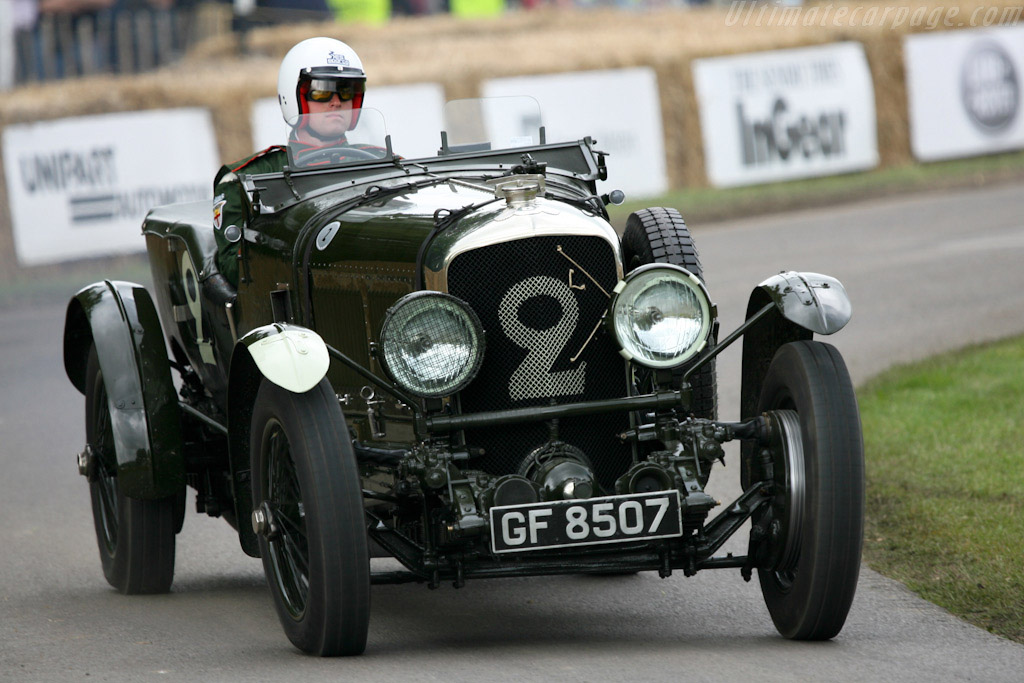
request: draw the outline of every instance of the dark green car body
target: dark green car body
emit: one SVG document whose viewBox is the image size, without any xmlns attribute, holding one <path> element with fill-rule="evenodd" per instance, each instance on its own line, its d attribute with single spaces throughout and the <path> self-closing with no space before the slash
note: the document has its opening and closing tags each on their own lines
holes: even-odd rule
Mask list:
<svg viewBox="0 0 1024 683">
<path fill-rule="evenodd" d="M 340 404 L 359 470 L 368 537 L 403 564 L 405 571 L 376 574 L 374 581 L 464 582 L 468 578 L 582 572 L 657 570 L 662 576 L 717 567 L 760 568 L 765 553 L 715 558 L 715 551 L 750 518 L 766 515 L 772 499 L 764 449 L 780 427 L 756 413 L 762 383 L 778 348 L 840 329 L 849 318 L 849 303 L 839 282 L 813 274 L 785 273 L 754 287 L 745 325 L 717 343 L 717 324 L 691 360 L 677 367 L 643 368 L 624 350 L 612 329 L 612 303 L 632 274 L 663 265 L 690 278 L 698 292 L 699 261 L 682 254 L 642 258 L 611 226 L 596 184 L 606 177 L 604 158 L 588 137 L 574 142 L 507 149 L 460 150 L 443 144 L 439 156 L 408 161 L 395 156 L 243 177 L 249 220 L 240 230 L 239 282 L 236 290 L 218 273 L 210 207 L 206 202 L 152 209 L 142 227 L 153 275 L 153 296 L 138 284 L 101 282 L 80 291 L 68 306 L 64 359 L 69 377 L 84 394 L 89 348 L 95 347 L 109 398 L 116 454 L 116 483 L 125 497 L 155 501 L 194 487 L 198 511 L 225 518 L 237 529 L 243 551 L 257 557 L 268 526 L 253 495 L 253 408 L 262 383 L 297 386 L 304 375 L 325 376 Z M 471 380 L 449 396 L 422 397 L 401 384 L 384 361 L 381 330 L 400 304 L 420 291 L 444 294 L 472 310 L 482 329 L 481 360 Z M 717 423 L 713 364 L 718 353 L 745 333 L 742 423 Z M 709 523 L 707 515 L 718 503 L 703 491 L 723 442 L 744 440 L 744 493 Z M 589 502 L 595 537 L 540 544 L 524 553 L 513 546 L 546 527 L 546 515 L 566 513 L 571 522 Z M 623 531 L 647 526 L 651 497 L 668 492 L 679 505 L 677 530 L 603 538 L 598 518 Z M 634 218 L 690 239 L 682 222 L 653 209 Z M 312 360 L 324 348 L 329 365 Z M 89 443 L 80 463 L 89 472 Z"/>
</svg>

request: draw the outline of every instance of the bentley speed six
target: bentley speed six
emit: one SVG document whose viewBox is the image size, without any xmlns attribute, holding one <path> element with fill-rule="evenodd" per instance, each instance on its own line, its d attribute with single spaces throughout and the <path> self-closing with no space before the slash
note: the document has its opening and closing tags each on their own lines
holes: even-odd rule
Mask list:
<svg viewBox="0 0 1024 683">
<path fill-rule="evenodd" d="M 196 512 L 223 518 L 236 530 L 242 552 L 261 559 L 283 630 L 296 648 L 318 655 L 359 654 L 366 647 L 372 583 L 418 582 L 433 587 L 495 577 L 656 572 L 662 577 L 727 567 L 758 578 L 769 613 L 782 636 L 797 639 L 831 639 L 844 625 L 857 583 L 863 525 L 863 452 L 857 404 L 845 364 L 835 348 L 812 338 L 840 331 L 851 315 L 844 286 L 824 274 L 772 270 L 752 289 L 743 324 L 721 335 L 692 236 L 676 210 L 653 208 L 631 213 L 621 237 L 609 222 L 606 207 L 618 194 L 598 195 L 597 182 L 606 178 L 605 157 L 590 138 L 549 143 L 533 116 L 502 117 L 487 100 L 452 104 L 437 156 L 409 159 L 394 154 L 378 114 L 363 109 L 359 126 L 380 151 L 323 149 L 276 172 L 243 176 L 247 221 L 224 230 L 238 245 L 239 281 L 236 288 L 219 273 L 209 202 L 155 207 L 142 224 L 154 285 L 102 281 L 81 289 L 68 304 L 64 342 L 66 374 L 85 396 L 86 442 L 77 463 L 88 480 L 102 569 L 111 586 L 126 594 L 170 591 L 187 487 L 194 489 Z M 742 387 L 738 421 L 718 421 L 715 360 L 719 352 L 742 342 Z M 723 505 L 704 491 L 730 440 L 740 443 L 741 494 Z M 725 541 L 741 532 L 743 553 L 723 553 Z M 370 555 L 397 559 L 377 569 Z"/>
</svg>

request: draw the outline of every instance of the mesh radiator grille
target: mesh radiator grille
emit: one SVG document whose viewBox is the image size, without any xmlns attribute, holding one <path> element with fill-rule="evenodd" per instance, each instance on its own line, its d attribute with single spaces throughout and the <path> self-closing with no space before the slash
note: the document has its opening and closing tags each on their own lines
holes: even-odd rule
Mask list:
<svg viewBox="0 0 1024 683">
<path fill-rule="evenodd" d="M 626 367 L 613 340 L 600 320 L 610 304 L 608 296 L 618 279 L 612 246 L 600 237 L 560 236 L 528 238 L 492 245 L 458 255 L 448 267 L 448 292 L 469 303 L 478 314 L 486 334 L 486 354 L 478 377 L 460 394 L 462 412 L 469 413 L 627 396 Z M 607 490 L 631 462 L 630 450 L 616 436 L 629 427 L 627 414 L 615 414 L 562 419 L 558 426 L 560 439 L 583 450 L 590 457 L 599 482 Z M 473 464 L 493 474 L 516 472 L 526 454 L 550 440 L 546 422 L 467 431 L 466 444 L 484 448 L 487 454 Z"/>
</svg>

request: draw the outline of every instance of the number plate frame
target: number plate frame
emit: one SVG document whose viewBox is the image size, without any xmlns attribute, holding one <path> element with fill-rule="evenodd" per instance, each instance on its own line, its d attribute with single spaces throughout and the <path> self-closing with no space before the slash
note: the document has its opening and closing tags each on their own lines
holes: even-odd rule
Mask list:
<svg viewBox="0 0 1024 683">
<path fill-rule="evenodd" d="M 642 493 L 492 507 L 489 511 L 492 553 L 500 554 L 562 548 L 646 541 L 679 537 L 683 535 L 682 512 L 679 490 Z M 569 537 L 568 528 L 573 522 L 569 517 L 569 509 L 581 506 L 586 512 L 585 517 L 587 532 L 579 538 Z M 640 520 L 634 513 L 631 521 L 628 513 L 624 513 L 624 504 L 633 501 L 639 503 L 643 519 L 641 530 L 635 533 L 623 532 L 620 528 L 621 520 L 636 522 Z M 595 511 L 600 505 L 599 520 L 594 523 Z M 660 499 L 666 503 L 659 518 Z M 575 533 L 582 531 L 582 526 L 576 521 Z M 609 531 L 608 519 L 613 522 Z"/>
</svg>

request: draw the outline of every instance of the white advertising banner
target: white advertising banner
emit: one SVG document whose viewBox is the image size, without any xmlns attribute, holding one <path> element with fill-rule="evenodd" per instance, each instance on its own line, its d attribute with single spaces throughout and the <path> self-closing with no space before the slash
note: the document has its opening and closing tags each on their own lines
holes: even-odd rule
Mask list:
<svg viewBox="0 0 1024 683">
<path fill-rule="evenodd" d="M 435 83 L 373 87 L 368 87 L 363 106 L 381 111 L 395 153 L 409 159 L 436 155 L 441 145 L 442 113 L 444 102 L 443 86 Z M 272 145 L 286 145 L 290 129 L 284 121 L 279 104 L 275 98 L 265 98 L 255 102 L 252 114 L 252 124 L 255 149 L 260 150 Z"/>
<path fill-rule="evenodd" d="M 1024 118 L 1021 114 L 1021 89 L 1024 76 L 1024 26 L 1003 27 L 910 35 L 904 38 L 904 46 L 912 152 L 916 159 L 927 161 L 968 156 L 1024 148 Z"/>
<path fill-rule="evenodd" d="M 859 43 L 847 42 L 821 46 L 694 60 L 693 72 L 700 113 L 706 169 L 709 180 L 715 186 L 736 186 L 842 173 L 873 168 L 878 162 L 875 107 L 873 85 L 863 47 Z"/>
<path fill-rule="evenodd" d="M 605 183 L 606 189 L 620 189 L 632 198 L 661 194 L 668 188 L 660 102 L 656 74 L 651 68 L 632 68 L 616 70 L 580 72 L 495 79 L 484 81 L 481 94 L 485 97 L 531 96 L 539 103 L 547 142 L 575 141 L 589 135 L 596 140 L 597 149 L 608 153 L 608 179 Z M 534 135 L 537 126 L 533 116 L 525 116 L 522 125 L 522 136 Z"/>
<path fill-rule="evenodd" d="M 145 250 L 140 223 L 151 208 L 163 204 L 212 198 L 212 180 L 219 165 L 211 117 L 206 109 L 177 109 L 103 115 L 8 126 L 3 131 L 3 160 L 11 213 L 14 242 L 19 263 L 26 266 Z"/>
</svg>

